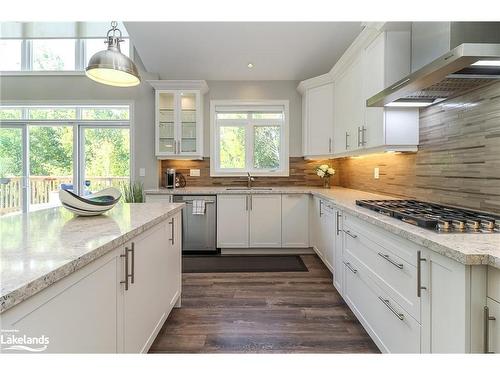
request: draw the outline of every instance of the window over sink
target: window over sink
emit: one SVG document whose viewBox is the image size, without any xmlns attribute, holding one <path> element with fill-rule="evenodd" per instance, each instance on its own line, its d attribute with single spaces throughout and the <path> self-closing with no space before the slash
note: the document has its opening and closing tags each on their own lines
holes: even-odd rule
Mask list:
<svg viewBox="0 0 500 375">
<path fill-rule="evenodd" d="M 227 101 L 212 100 L 211 105 L 211 176 L 242 176 L 248 173 L 258 176 L 289 176 L 288 125 L 289 101 L 280 101 L 272 100 L 245 102 L 236 100 Z"/>
</svg>

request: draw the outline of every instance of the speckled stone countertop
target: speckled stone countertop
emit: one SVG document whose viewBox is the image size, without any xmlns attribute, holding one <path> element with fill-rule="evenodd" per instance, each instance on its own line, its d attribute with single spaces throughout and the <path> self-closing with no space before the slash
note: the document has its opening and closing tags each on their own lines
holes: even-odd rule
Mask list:
<svg viewBox="0 0 500 375">
<path fill-rule="evenodd" d="M 244 190 L 228 190 L 224 187 L 193 187 L 178 189 L 159 189 L 147 190 L 146 193 L 151 195 L 162 194 L 173 194 L 177 195 L 192 194 L 268 194 L 272 193 L 281 194 L 311 194 L 330 201 L 346 212 L 417 244 L 467 265 L 489 265 L 500 269 L 500 233 L 487 234 L 459 233 L 438 233 L 409 224 L 356 205 L 354 201 L 362 199 L 398 199 L 393 197 L 369 193 L 361 191 L 337 187 L 325 189 L 310 187 L 272 187 L 272 190 Z"/>
<path fill-rule="evenodd" d="M 86 265 L 181 210 L 184 204 L 162 203 L 145 203 L 141 204 L 119 204 L 105 214 L 92 217 L 77 217 L 62 207 L 47 209 L 24 214 L 13 215 L 0 218 L 0 313 L 10 308 Z"/>
</svg>

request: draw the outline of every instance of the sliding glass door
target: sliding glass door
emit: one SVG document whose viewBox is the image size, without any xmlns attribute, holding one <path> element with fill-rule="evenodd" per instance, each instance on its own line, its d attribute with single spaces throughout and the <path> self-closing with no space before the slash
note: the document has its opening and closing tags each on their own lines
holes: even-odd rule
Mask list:
<svg viewBox="0 0 500 375">
<path fill-rule="evenodd" d="M 130 179 L 130 136 L 128 128 L 118 127 L 108 127 L 104 126 L 96 127 L 83 126 L 81 131 L 84 147 L 84 174 L 82 179 L 83 183 L 82 190 L 84 194 L 88 194 L 110 187 L 122 188 L 120 187 Z"/>
<path fill-rule="evenodd" d="M 19 212 L 22 210 L 24 198 L 23 195 L 24 190 L 23 152 L 23 131 L 22 127 L 0 127 L 0 216 L 7 214 Z"/>
<path fill-rule="evenodd" d="M 28 126 L 29 152 L 29 184 L 30 190 L 29 211 L 33 211 L 58 206 L 60 205 L 59 194 L 59 189 L 66 189 L 74 191 L 73 182 L 73 127 L 66 125 L 54 125 L 50 124 L 38 125 L 29 125 Z"/>
<path fill-rule="evenodd" d="M 0 106 L 0 215 L 4 215 L 38 210 L 60 205 L 59 192 L 62 188 L 82 195 L 89 194 L 111 186 L 119 188 L 130 179 L 130 110 L 129 105 L 83 106 Z"/>
</svg>

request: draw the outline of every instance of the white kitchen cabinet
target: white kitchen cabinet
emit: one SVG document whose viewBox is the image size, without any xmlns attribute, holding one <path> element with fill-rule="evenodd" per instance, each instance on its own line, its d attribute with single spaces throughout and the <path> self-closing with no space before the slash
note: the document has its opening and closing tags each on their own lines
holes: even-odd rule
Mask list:
<svg viewBox="0 0 500 375">
<path fill-rule="evenodd" d="M 355 59 L 338 78 L 335 82 L 334 107 L 334 146 L 333 151 L 334 155 L 355 151 L 359 146 L 359 130 L 364 124 L 365 120 L 364 115 L 363 88 L 363 69 L 361 56 Z"/>
<path fill-rule="evenodd" d="M 6 330 L 17 330 L 16 336 L 38 337 L 45 336 L 48 341 L 47 346 L 43 353 L 114 353 L 120 350 L 118 335 L 120 321 L 117 300 L 120 290 L 118 264 L 119 266 L 119 251 L 112 251 L 78 271 L 61 280 L 25 301 L 1 314 L 1 329 Z M 36 345 L 35 348 L 43 348 L 44 345 Z M 3 352 L 8 353 L 8 349 Z"/>
<path fill-rule="evenodd" d="M 312 196 L 309 201 L 309 246 L 313 248 L 313 249 L 317 253 L 322 246 L 321 243 L 320 217 L 320 199 L 316 196 Z"/>
<path fill-rule="evenodd" d="M 155 154 L 160 159 L 190 159 L 203 157 L 203 94 L 207 92 L 208 88 L 205 81 L 148 81 L 155 89 Z"/>
<path fill-rule="evenodd" d="M 249 248 L 249 206 L 248 195 L 217 195 L 217 247 L 222 248 Z"/>
<path fill-rule="evenodd" d="M 328 83 L 319 86 L 306 89 L 303 96 L 303 155 L 307 157 L 309 156 L 330 155 L 333 151 L 333 130 L 334 126 L 333 101 L 334 90 L 333 83 Z"/>
<path fill-rule="evenodd" d="M 322 201 L 321 207 L 320 224 L 322 249 L 321 253 L 323 257 L 323 261 L 332 274 L 334 271 L 334 239 L 335 217 L 335 213 L 331 204 L 325 201 Z"/>
<path fill-rule="evenodd" d="M 166 250 L 167 254 L 167 276 L 166 289 L 167 315 L 169 314 L 173 307 L 180 307 L 181 303 L 182 277 L 182 214 L 178 213 L 170 218 L 168 221 L 168 227 L 167 231 L 169 231 L 168 241 L 168 245 Z"/>
<path fill-rule="evenodd" d="M 282 218 L 282 247 L 287 248 L 305 248 L 309 247 L 309 194 L 282 194 L 282 210 L 281 214 Z"/>
<path fill-rule="evenodd" d="M 254 248 L 281 248 L 281 231 L 282 227 L 281 204 L 281 194 L 253 194 L 249 196 L 249 213 L 250 217 L 249 224 L 249 247 Z"/>
<path fill-rule="evenodd" d="M 179 296 L 180 290 L 180 263 L 179 259 L 180 253 L 180 239 L 175 237 L 179 235 L 176 229 L 180 223 L 180 214 L 177 214 L 168 221 L 160 224 L 135 239 L 124 247 L 124 256 L 127 251 L 129 260 L 124 263 L 122 279 L 125 280 L 125 265 L 128 263 L 129 269 L 128 285 L 122 289 L 123 296 L 124 326 L 128 328 L 124 329 L 124 352 L 129 353 L 144 352 L 148 350 L 170 311 L 171 303 Z M 169 260 L 174 262 L 169 264 Z"/>
</svg>

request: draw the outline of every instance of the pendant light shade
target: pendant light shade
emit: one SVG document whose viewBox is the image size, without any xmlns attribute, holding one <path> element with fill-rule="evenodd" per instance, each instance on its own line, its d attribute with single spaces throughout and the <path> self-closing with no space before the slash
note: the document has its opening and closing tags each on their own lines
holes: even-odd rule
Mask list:
<svg viewBox="0 0 500 375">
<path fill-rule="evenodd" d="M 121 53 L 119 43 L 123 41 L 121 32 L 117 27 L 117 21 L 111 23 L 112 28 L 107 32 L 107 42 L 108 46 L 107 50 L 100 51 L 92 56 L 86 69 L 86 74 L 90 79 L 103 84 L 120 87 L 129 87 L 138 85 L 140 82 L 140 77 L 136 66 L 133 61 Z"/>
</svg>

